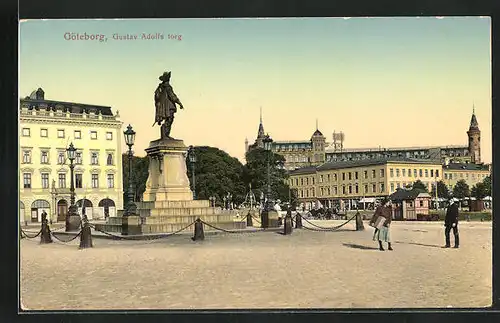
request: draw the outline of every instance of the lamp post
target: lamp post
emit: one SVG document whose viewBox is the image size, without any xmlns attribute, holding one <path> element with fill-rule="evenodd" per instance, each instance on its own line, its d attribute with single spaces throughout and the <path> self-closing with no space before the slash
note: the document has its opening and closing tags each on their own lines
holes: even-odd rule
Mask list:
<svg viewBox="0 0 500 323">
<path fill-rule="evenodd" d="M 272 139 L 268 136 L 270 135 L 265 135 L 267 136 L 263 139 L 264 147 L 264 148 L 267 152 L 267 189 L 266 198 L 264 206 L 264 209 L 262 213 L 262 224 L 263 228 L 267 228 L 269 225 L 269 213 L 272 209 L 272 204 L 270 200 L 271 198 L 271 188 L 270 163 L 271 151 Z"/>
<path fill-rule="evenodd" d="M 190 146 L 188 152 L 188 156 L 191 168 L 191 174 L 192 180 L 191 182 L 193 195 L 193 199 L 196 199 L 196 193 L 195 174 L 195 169 L 196 157 L 193 146 Z"/>
<path fill-rule="evenodd" d="M 126 131 L 124 133 L 125 141 L 129 148 L 128 154 L 129 164 L 129 172 L 128 176 L 129 180 L 128 196 L 128 200 L 125 209 L 124 216 L 135 215 L 137 210 L 137 207 L 134 202 L 134 192 L 131 174 L 132 174 L 132 159 L 133 155 L 132 150 L 132 146 L 134 145 L 135 137 L 135 132 L 130 124 L 129 124 Z"/>
<path fill-rule="evenodd" d="M 77 207 L 75 204 L 75 194 L 74 171 L 74 161 L 76 154 L 76 149 L 71 142 L 69 146 L 66 150 L 68 159 L 70 160 L 70 178 L 71 176 L 70 183 L 70 206 L 68 210 L 68 213 L 66 217 L 66 222 L 65 231 L 72 231 L 77 230 L 80 226 L 80 218 L 77 212 Z"/>
</svg>

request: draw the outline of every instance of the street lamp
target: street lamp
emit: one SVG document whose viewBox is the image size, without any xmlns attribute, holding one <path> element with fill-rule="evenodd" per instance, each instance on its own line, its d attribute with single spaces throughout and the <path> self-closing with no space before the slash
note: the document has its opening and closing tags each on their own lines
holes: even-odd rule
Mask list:
<svg viewBox="0 0 500 323">
<path fill-rule="evenodd" d="M 196 194 L 195 175 L 195 169 L 196 157 L 193 146 L 190 146 L 188 152 L 188 156 L 191 168 L 191 173 L 192 179 L 191 183 L 193 195 L 193 199 L 196 199 Z"/>
<path fill-rule="evenodd" d="M 135 132 L 130 124 L 129 124 L 126 131 L 124 133 L 125 141 L 129 148 L 128 154 L 129 164 L 129 172 L 128 176 L 129 180 L 128 199 L 125 210 L 124 216 L 135 215 L 137 210 L 137 207 L 134 202 L 134 192 L 131 174 L 132 174 L 132 159 L 133 155 L 132 150 L 132 146 L 134 145 L 135 137 Z"/>
<path fill-rule="evenodd" d="M 75 204 L 75 194 L 74 171 L 74 162 L 76 155 L 76 149 L 71 142 L 69 146 L 66 150 L 68 159 L 70 160 L 70 178 L 71 176 L 70 185 L 70 206 L 68 210 L 68 213 L 66 217 L 66 222 L 65 231 L 73 231 L 78 229 L 80 225 L 80 218 L 77 212 L 77 207 Z M 79 218 L 75 222 L 75 217 Z"/>
<path fill-rule="evenodd" d="M 266 135 L 264 139 L 263 138 L 264 148 L 267 152 L 267 189 L 266 200 L 262 214 L 262 218 L 263 222 L 262 223 L 264 228 L 267 228 L 269 225 L 269 216 L 268 214 L 271 209 L 272 211 L 272 204 L 270 200 L 271 198 L 271 187 L 270 166 L 270 162 L 272 143 L 272 139 L 268 136 L 270 135 Z"/>
</svg>

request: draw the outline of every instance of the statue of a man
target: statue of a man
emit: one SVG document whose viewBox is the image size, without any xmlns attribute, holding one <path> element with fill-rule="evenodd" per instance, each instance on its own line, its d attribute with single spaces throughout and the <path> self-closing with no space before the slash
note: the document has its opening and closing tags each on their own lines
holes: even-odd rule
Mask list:
<svg viewBox="0 0 500 323">
<path fill-rule="evenodd" d="M 179 99 L 173 91 L 172 87 L 169 83 L 171 75 L 171 72 L 166 72 L 158 78 L 162 81 L 158 86 L 155 92 L 155 124 L 161 125 L 161 138 L 171 138 L 170 135 L 171 127 L 174 119 L 174 115 L 177 110 L 176 104 L 178 104 L 181 109 L 183 109 L 183 106 Z"/>
</svg>

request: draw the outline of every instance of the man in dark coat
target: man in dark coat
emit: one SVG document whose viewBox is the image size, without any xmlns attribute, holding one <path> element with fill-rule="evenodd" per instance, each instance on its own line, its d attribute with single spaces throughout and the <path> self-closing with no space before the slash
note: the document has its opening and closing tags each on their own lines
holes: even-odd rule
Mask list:
<svg viewBox="0 0 500 323">
<path fill-rule="evenodd" d="M 458 206 L 452 198 L 449 202 L 450 203 L 447 209 L 445 219 L 445 237 L 446 243 L 445 248 L 450 248 L 451 244 L 450 243 L 450 232 L 453 228 L 454 239 L 455 243 L 454 248 L 459 248 L 459 243 L 458 220 Z"/>
<path fill-rule="evenodd" d="M 158 78 L 162 81 L 158 86 L 155 92 L 154 99 L 155 97 L 155 123 L 161 126 L 162 132 L 161 130 L 162 138 L 171 138 L 170 135 L 171 127 L 174 119 L 174 115 L 177 110 L 176 105 L 177 103 L 182 110 L 183 106 L 179 99 L 174 92 L 169 82 L 171 76 L 171 72 L 166 72 Z"/>
</svg>

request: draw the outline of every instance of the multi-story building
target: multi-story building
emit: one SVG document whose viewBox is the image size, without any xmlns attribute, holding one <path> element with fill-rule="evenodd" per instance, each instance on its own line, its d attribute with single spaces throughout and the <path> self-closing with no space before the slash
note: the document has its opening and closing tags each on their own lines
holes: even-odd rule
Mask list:
<svg viewBox="0 0 500 323">
<path fill-rule="evenodd" d="M 450 191 L 452 190 L 458 181 L 463 180 L 467 183 L 470 188 L 479 182 L 482 182 L 486 177 L 490 175 L 490 168 L 488 165 L 467 163 L 449 163 L 451 164 L 443 165 L 444 181 Z"/>
<path fill-rule="evenodd" d="M 316 130 L 311 137 L 310 140 L 298 141 L 272 141 L 272 151 L 283 156 L 285 159 L 284 169 L 291 170 L 312 165 L 318 165 L 325 162 L 325 155 L 326 139 L 317 127 Z M 264 132 L 264 128 L 261 115 L 257 136 L 254 144 L 248 146 L 248 139 L 245 140 L 245 148 L 246 152 L 250 151 L 257 148 L 264 148 L 264 140 L 266 136 Z"/>
<path fill-rule="evenodd" d="M 115 215 L 117 209 L 123 209 L 121 131 L 122 123 L 117 112 L 114 116 L 110 107 L 49 100 L 45 99 L 44 91 L 40 88 L 29 96 L 20 100 L 20 165 L 20 222 L 37 222 L 41 220 L 41 214 L 44 209 L 53 221 L 64 221 L 70 204 L 70 170 L 66 150 L 71 142 L 77 150 L 74 171 L 74 180 L 77 206 L 81 207 L 85 198 L 86 213 L 89 219 Z"/>
<path fill-rule="evenodd" d="M 393 159 L 365 160 L 335 162 L 325 163 L 320 166 L 298 169 L 290 172 L 289 184 L 291 188 L 296 191 L 299 203 L 305 203 L 309 209 L 317 201 L 328 207 L 341 204 L 350 205 L 356 205 L 360 200 L 381 198 L 390 195 L 399 188 L 404 188 L 412 184 L 417 180 L 422 181 L 430 191 L 433 185 L 442 178 L 442 166 L 439 162 L 398 158 Z"/>
<path fill-rule="evenodd" d="M 473 163 L 477 164 L 481 163 L 480 144 L 480 132 L 474 110 L 467 133 L 468 139 L 468 145 L 424 146 L 415 147 L 371 148 L 344 148 L 344 133 L 333 133 L 333 143 L 327 143 L 325 137 L 317 128 L 310 140 L 298 141 L 294 142 L 288 141 L 277 141 L 273 142 L 273 151 L 284 156 L 286 160 L 285 164 L 285 168 L 289 170 L 301 167 L 321 165 L 324 162 L 347 161 L 389 158 L 406 158 L 438 161 L 443 164 L 450 162 L 461 163 Z M 261 116 L 257 138 L 254 144 L 249 147 L 247 139 L 245 143 L 247 151 L 257 147 L 263 147 L 264 129 Z"/>
</svg>

